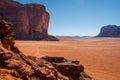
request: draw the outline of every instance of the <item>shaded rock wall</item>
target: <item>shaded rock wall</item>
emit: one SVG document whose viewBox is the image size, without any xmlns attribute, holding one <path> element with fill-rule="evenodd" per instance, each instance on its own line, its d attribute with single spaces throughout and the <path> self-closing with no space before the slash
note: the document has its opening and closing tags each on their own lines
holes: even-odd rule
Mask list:
<svg viewBox="0 0 120 80">
<path fill-rule="evenodd" d="M 46 12 L 45 6 L 38 4 L 33 4 L 35 3 L 30 4 L 26 4 L 24 5 L 19 3 L 12 0 L 0 0 L 0 14 L 3 18 L 9 22 L 13 23 L 15 26 L 16 39 L 36 39 L 38 40 L 46 38 L 48 35 L 48 28 L 49 18 L 49 14 L 50 13 Z"/>
<path fill-rule="evenodd" d="M 112 25 L 106 25 L 108 26 L 104 26 L 102 27 L 100 32 L 97 37 L 120 37 L 120 26 Z"/>
</svg>

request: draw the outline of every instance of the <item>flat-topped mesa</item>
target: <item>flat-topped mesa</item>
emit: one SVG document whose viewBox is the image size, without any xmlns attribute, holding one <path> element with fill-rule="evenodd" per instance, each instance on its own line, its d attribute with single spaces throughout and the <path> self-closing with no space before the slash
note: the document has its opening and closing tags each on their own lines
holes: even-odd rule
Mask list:
<svg viewBox="0 0 120 80">
<path fill-rule="evenodd" d="M 120 37 L 120 26 L 114 25 L 106 25 L 108 26 L 104 26 L 102 27 L 100 33 L 96 36 L 99 37 Z"/>
<path fill-rule="evenodd" d="M 0 0 L 0 15 L 6 20 L 14 24 L 15 26 L 16 39 L 28 39 L 39 40 L 44 39 L 48 37 L 48 31 L 49 17 L 49 13 L 46 11 L 45 6 L 44 6 L 40 4 L 33 3 L 25 4 L 21 4 L 15 1 L 11 0 Z"/>
</svg>

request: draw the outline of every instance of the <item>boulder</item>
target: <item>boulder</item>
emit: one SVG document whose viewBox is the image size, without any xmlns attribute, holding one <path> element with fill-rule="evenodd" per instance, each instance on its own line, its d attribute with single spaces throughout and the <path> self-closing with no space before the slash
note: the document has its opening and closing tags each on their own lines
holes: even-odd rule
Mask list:
<svg viewBox="0 0 120 80">
<path fill-rule="evenodd" d="M 63 57 L 55 57 L 45 56 L 47 57 L 42 57 L 42 59 L 43 59 L 51 63 L 52 63 L 52 64 L 58 71 L 59 72 L 63 75 L 66 76 L 71 80 L 91 80 L 92 78 L 84 72 L 84 66 L 79 63 L 80 62 L 76 60 L 72 60 L 66 59 Z"/>
</svg>

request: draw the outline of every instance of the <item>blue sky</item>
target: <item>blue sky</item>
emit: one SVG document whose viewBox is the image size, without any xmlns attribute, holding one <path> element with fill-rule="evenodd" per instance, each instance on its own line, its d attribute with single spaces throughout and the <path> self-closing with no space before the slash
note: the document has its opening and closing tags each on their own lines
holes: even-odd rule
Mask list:
<svg viewBox="0 0 120 80">
<path fill-rule="evenodd" d="M 98 34 L 100 30 L 101 27 L 107 25 L 120 25 L 120 0 L 15 0 L 23 4 L 33 2 L 42 4 L 46 6 L 47 12 L 49 12 L 50 16 L 49 30 L 49 34 L 54 35 L 66 35 L 71 36 L 75 35 L 84 36 L 94 36 Z"/>
</svg>

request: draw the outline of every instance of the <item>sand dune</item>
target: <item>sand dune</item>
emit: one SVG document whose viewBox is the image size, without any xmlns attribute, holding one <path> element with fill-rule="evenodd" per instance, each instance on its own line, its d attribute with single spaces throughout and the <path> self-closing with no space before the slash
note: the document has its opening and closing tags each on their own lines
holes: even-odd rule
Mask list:
<svg viewBox="0 0 120 80">
<path fill-rule="evenodd" d="M 70 59 L 76 59 L 80 61 L 85 67 L 85 71 L 90 75 L 96 80 L 120 80 L 120 61 L 120 38 L 90 38 L 86 39 L 60 39 L 60 41 L 59 42 L 45 41 L 16 41 L 16 46 L 20 47 L 19 48 L 24 54 L 29 55 L 40 57 L 43 56 L 63 56 Z"/>
</svg>

